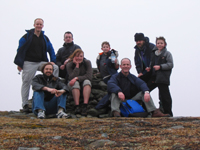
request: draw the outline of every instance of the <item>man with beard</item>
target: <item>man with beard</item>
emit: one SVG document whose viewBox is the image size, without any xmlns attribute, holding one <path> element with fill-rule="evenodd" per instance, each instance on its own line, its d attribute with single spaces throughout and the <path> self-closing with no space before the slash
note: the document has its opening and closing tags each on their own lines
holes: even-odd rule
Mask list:
<svg viewBox="0 0 200 150">
<path fill-rule="evenodd" d="M 32 110 L 35 115 L 40 119 L 44 119 L 45 117 L 45 115 L 56 114 L 57 118 L 68 118 L 71 116 L 64 112 L 66 107 L 66 99 L 68 91 L 68 86 L 61 82 L 61 80 L 57 77 L 53 76 L 53 65 L 50 63 L 46 63 L 42 68 L 42 70 L 41 70 L 43 74 L 37 75 L 33 78 L 32 83 L 32 87 L 34 91 L 33 98 L 33 105 Z"/>
<path fill-rule="evenodd" d="M 73 39 L 73 34 L 71 32 L 67 31 L 66 33 L 65 31 L 64 38 L 64 42 L 63 47 L 59 49 L 56 55 L 56 63 L 59 67 L 59 76 L 63 78 L 65 78 L 66 82 L 68 81 L 68 75 L 66 67 L 66 65 L 69 61 L 68 57 L 77 49 L 81 49 L 79 45 L 74 44 Z"/>
<path fill-rule="evenodd" d="M 149 38 L 144 36 L 144 34 L 142 33 L 136 33 L 134 37 L 135 37 L 136 46 L 134 47 L 135 49 L 135 55 L 134 59 L 136 67 L 137 73 L 138 73 L 138 77 L 140 77 L 148 72 L 149 67 L 151 59 L 151 55 L 152 51 L 155 46 L 154 44 L 150 43 L 149 42 Z"/>
</svg>

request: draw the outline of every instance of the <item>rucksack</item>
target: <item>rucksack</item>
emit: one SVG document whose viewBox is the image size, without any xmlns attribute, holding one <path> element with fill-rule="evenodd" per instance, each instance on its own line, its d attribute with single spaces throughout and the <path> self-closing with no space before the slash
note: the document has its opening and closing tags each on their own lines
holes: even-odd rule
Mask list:
<svg viewBox="0 0 200 150">
<path fill-rule="evenodd" d="M 122 102 L 120 106 L 120 110 L 123 116 L 126 117 L 147 117 L 148 115 L 148 114 L 139 103 L 134 100 L 130 99 L 130 100 L 125 101 L 127 102 Z"/>
</svg>

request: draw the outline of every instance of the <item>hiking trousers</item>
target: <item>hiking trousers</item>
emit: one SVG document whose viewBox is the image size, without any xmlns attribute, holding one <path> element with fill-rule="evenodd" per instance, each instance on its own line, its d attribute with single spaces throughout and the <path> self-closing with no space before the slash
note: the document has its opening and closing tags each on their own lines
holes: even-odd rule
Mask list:
<svg viewBox="0 0 200 150">
<path fill-rule="evenodd" d="M 142 91 L 138 93 L 132 98 L 130 99 L 135 100 L 142 100 L 144 103 L 147 110 L 147 112 L 151 112 L 155 110 L 156 110 L 156 108 L 153 101 L 151 97 L 150 96 L 150 100 L 149 102 L 145 102 L 144 99 L 144 95 Z M 111 100 L 111 109 L 112 113 L 114 111 L 116 111 L 120 113 L 120 105 L 122 101 L 117 97 L 119 96 L 114 93 L 112 93 L 110 98 Z"/>
</svg>

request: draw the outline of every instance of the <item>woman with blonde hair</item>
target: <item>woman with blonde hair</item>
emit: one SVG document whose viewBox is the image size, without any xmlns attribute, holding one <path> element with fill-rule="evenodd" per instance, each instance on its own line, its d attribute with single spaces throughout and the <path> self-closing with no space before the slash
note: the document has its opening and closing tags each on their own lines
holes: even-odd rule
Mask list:
<svg viewBox="0 0 200 150">
<path fill-rule="evenodd" d="M 84 56 L 84 52 L 80 49 L 76 49 L 73 54 L 69 57 L 71 62 L 67 63 L 67 71 L 69 75 L 68 81 L 69 79 L 68 86 L 72 93 L 75 104 L 75 114 L 80 114 L 84 116 L 88 115 L 87 114 L 87 107 L 91 91 L 92 70 L 92 68 L 90 60 L 85 59 Z M 83 89 L 83 93 L 84 103 L 82 109 L 80 108 L 79 103 L 80 96 L 80 92 L 81 86 Z"/>
</svg>

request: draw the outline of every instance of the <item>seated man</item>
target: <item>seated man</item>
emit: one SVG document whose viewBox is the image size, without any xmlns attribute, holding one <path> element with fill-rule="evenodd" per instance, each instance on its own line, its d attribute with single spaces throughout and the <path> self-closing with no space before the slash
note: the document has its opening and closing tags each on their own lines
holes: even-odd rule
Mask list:
<svg viewBox="0 0 200 150">
<path fill-rule="evenodd" d="M 70 116 L 63 111 L 65 111 L 66 103 L 66 96 L 67 98 L 66 91 L 68 94 L 68 88 L 65 84 L 60 81 L 60 79 L 54 76 L 53 75 L 53 65 L 50 63 L 46 63 L 42 68 L 42 70 L 41 70 L 43 74 L 37 75 L 33 78 L 32 83 L 32 87 L 34 91 L 33 98 L 33 105 L 32 110 L 35 115 L 37 115 L 38 118 L 43 119 L 45 118 L 45 115 L 56 114 L 57 118 L 69 118 Z"/>
<path fill-rule="evenodd" d="M 121 103 L 121 101 L 125 101 L 126 99 L 141 100 L 143 101 L 146 107 L 148 113 L 152 112 L 152 117 L 167 117 L 171 115 L 167 114 L 162 114 L 158 108 L 157 110 L 150 96 L 148 87 L 147 87 L 146 83 L 129 72 L 131 68 L 131 61 L 127 58 L 125 58 L 121 60 L 121 66 L 120 64 L 121 71 L 120 73 L 114 74 L 108 82 L 108 86 L 107 88 L 109 93 L 111 93 L 111 98 L 110 96 L 111 103 L 111 107 L 112 115 L 115 117 L 121 117 L 119 108 Z"/>
</svg>

